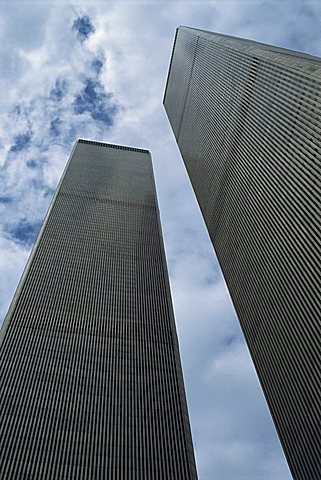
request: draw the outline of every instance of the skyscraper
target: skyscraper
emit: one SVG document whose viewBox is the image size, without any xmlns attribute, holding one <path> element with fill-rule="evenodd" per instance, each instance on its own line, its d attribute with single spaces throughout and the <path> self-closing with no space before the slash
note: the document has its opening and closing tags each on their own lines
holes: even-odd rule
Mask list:
<svg viewBox="0 0 321 480">
<path fill-rule="evenodd" d="M 321 479 L 321 220 L 321 59 L 309 55 L 237 38 L 180 26 L 176 34 L 164 98 L 164 104 L 211 238 L 292 473 L 295 479 Z"/>
<path fill-rule="evenodd" d="M 75 146 L 19 285 L 1 332 L 1 378 L 0 479 L 97 479 L 132 480 L 197 479 L 196 471 L 165 258 L 150 153 L 146 150 L 79 139 Z"/>
</svg>

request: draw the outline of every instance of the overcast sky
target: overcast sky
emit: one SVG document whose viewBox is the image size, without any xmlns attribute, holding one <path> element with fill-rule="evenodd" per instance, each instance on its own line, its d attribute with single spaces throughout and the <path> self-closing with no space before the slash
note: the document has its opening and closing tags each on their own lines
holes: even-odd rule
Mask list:
<svg viewBox="0 0 321 480">
<path fill-rule="evenodd" d="M 321 55 L 320 4 L 316 1 L 214 1 L 86 2 L 70 5 L 65 2 L 8 2 L 1 0 L 0 5 L 0 87 L 2 92 L 0 104 L 0 313 L 2 322 L 74 142 L 79 137 L 146 148 L 152 152 L 157 189 L 190 414 L 197 463 L 200 480 L 287 480 L 291 477 L 226 289 L 206 230 L 162 105 L 163 95 L 175 29 L 180 24 L 221 32 Z"/>
</svg>

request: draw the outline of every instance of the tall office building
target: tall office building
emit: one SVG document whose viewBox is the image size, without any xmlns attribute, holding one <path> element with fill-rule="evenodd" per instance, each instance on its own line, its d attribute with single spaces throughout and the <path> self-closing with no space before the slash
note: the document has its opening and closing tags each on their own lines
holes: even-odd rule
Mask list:
<svg viewBox="0 0 321 480">
<path fill-rule="evenodd" d="M 22 479 L 132 480 L 197 479 L 175 326 L 150 155 L 146 150 L 83 140 L 79 140 L 75 146 L 19 285 L 3 327 L 1 339 L 0 402 L 1 421 L 0 432 L 0 479 Z"/>
<path fill-rule="evenodd" d="M 184 27 L 180 27 L 176 34 L 165 93 L 164 104 L 218 258 L 294 479 L 321 479 L 321 223 L 321 59 L 309 55 L 237 38 Z"/>
</svg>

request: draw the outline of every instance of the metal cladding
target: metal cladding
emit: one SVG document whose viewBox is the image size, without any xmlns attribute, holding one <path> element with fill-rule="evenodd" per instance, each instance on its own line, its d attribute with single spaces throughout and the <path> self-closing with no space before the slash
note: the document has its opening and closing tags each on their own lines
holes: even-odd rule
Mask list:
<svg viewBox="0 0 321 480">
<path fill-rule="evenodd" d="M 321 192 L 321 60 L 313 56 L 236 38 L 180 26 L 176 34 L 164 100 L 164 104 L 223 272 L 294 479 L 321 479 Z"/>
<path fill-rule="evenodd" d="M 163 244 L 150 153 L 145 150 L 80 140 L 75 147 L 26 268 L 3 327 L 1 342 L 1 380 L 0 479 L 97 479 L 132 480 L 197 479 L 196 471 Z"/>
</svg>

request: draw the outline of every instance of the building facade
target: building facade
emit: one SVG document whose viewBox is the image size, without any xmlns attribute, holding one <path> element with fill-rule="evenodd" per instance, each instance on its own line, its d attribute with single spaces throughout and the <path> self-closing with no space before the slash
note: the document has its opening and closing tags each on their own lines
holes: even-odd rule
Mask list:
<svg viewBox="0 0 321 480">
<path fill-rule="evenodd" d="M 321 479 L 321 203 L 321 59 L 309 55 L 238 38 L 180 26 L 176 33 L 164 99 L 164 105 L 209 232 L 287 459 L 294 479 Z"/>
<path fill-rule="evenodd" d="M 23 275 L 1 331 L 0 396 L 1 407 L 0 448 L 0 479 L 97 479 L 132 480 L 197 479 L 182 373 L 150 155 L 148 150 L 113 145 L 79 139 L 74 148 Z"/>
</svg>

